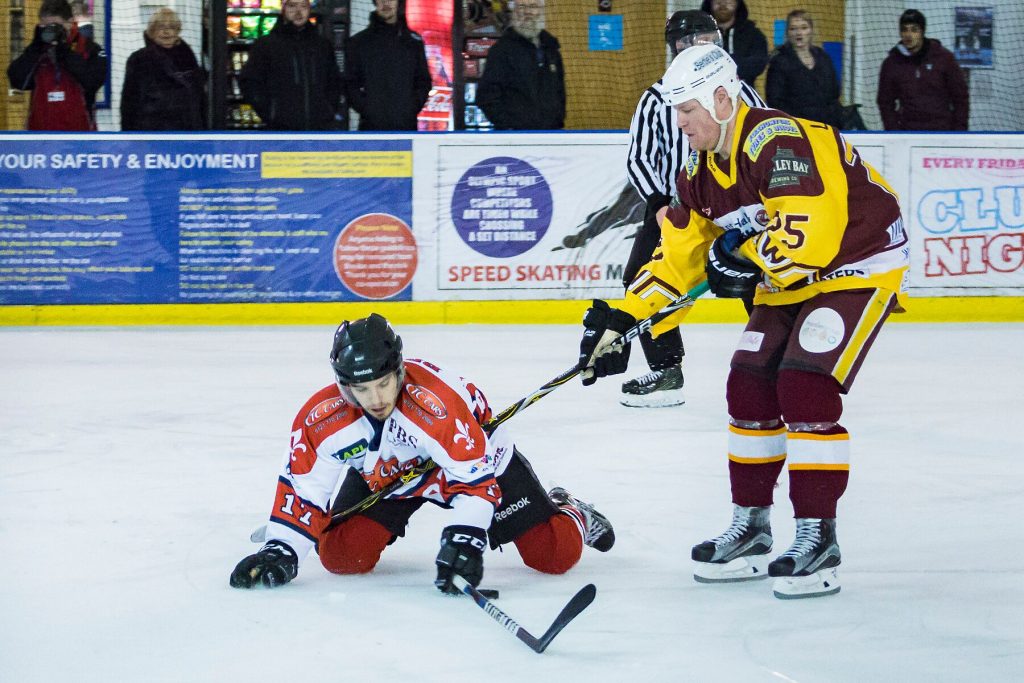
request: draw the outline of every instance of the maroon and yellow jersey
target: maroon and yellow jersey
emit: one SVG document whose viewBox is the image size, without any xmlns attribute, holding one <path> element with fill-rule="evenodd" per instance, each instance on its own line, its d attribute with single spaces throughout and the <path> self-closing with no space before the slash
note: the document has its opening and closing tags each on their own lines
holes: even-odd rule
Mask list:
<svg viewBox="0 0 1024 683">
<path fill-rule="evenodd" d="M 455 510 L 451 523 L 487 528 L 501 493 L 495 478 L 507 465 L 514 447 L 503 427 L 488 435 L 481 426 L 491 419 L 491 410 L 484 395 L 475 385 L 424 360 L 405 360 L 405 375 L 395 409 L 378 430 L 360 407 L 346 401 L 334 383 L 315 393 L 300 410 L 293 423 L 289 452 L 278 479 L 276 497 L 267 528 L 267 540 L 282 539 L 294 548 L 302 561 L 329 520 L 328 510 L 332 494 L 346 468 L 351 467 L 361 474 L 371 491 L 379 490 L 416 466 L 432 459 L 439 467 L 411 480 L 387 497 L 392 498 L 424 498 Z"/>
<path fill-rule="evenodd" d="M 910 250 L 895 191 L 838 131 L 826 125 L 789 116 L 775 109 L 752 109 L 740 102 L 729 159 L 723 160 L 711 152 L 692 152 L 677 180 L 677 198 L 662 225 L 662 245 L 629 286 L 623 309 L 642 320 L 706 279 L 705 265 L 711 242 L 726 230 L 739 229 L 747 238 L 738 253 L 758 265 L 765 273 L 754 299 L 757 304 L 782 305 L 804 301 L 821 292 L 865 288 L 883 288 L 903 297 Z M 654 327 L 656 334 L 676 326 L 687 309 Z"/>
</svg>

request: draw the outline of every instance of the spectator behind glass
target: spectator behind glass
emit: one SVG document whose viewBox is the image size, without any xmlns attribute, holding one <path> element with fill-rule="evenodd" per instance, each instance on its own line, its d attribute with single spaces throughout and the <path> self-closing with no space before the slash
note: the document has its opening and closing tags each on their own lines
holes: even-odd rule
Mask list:
<svg viewBox="0 0 1024 683">
<path fill-rule="evenodd" d="M 7 73 L 10 84 L 15 89 L 31 91 L 27 129 L 45 131 L 87 131 L 96 129 L 94 113 L 96 93 L 106 80 L 107 61 L 100 47 L 80 32 L 72 19 L 72 10 L 67 0 L 43 0 L 39 12 L 39 22 L 35 29 L 33 41 L 8 67 Z"/>
<path fill-rule="evenodd" d="M 541 130 L 563 129 L 566 109 L 564 69 L 557 39 L 545 30 L 544 0 L 517 0 L 513 7 L 511 25 L 489 50 L 483 75 L 478 86 L 477 102 L 496 129 Z"/>
<path fill-rule="evenodd" d="M 350 38 L 347 48 L 345 84 L 349 105 L 360 114 L 359 130 L 417 130 L 417 115 L 428 99 L 432 84 L 422 37 L 409 29 L 404 16 L 399 10 L 399 0 L 375 0 L 375 11 L 371 13 L 369 27 Z"/>
<path fill-rule="evenodd" d="M 79 32 L 89 40 L 95 40 L 93 25 L 91 14 L 87 3 L 78 0 L 70 3 L 73 15 L 72 18 L 75 24 L 77 24 Z"/>
<path fill-rule="evenodd" d="M 337 128 L 335 118 L 338 110 L 342 84 L 332 45 L 309 20 L 311 11 L 309 0 L 285 0 L 279 20 L 269 34 L 260 38 L 254 43 L 239 78 L 244 100 L 251 105 L 268 128 L 279 130 L 327 130 Z"/>
<path fill-rule="evenodd" d="M 767 102 L 772 108 L 779 109 L 793 116 L 820 122 L 840 129 L 842 123 L 842 110 L 839 101 L 839 83 L 832 60 L 822 48 L 812 44 L 813 24 L 811 16 L 805 10 L 793 10 L 787 17 L 787 42 L 777 50 L 769 62 L 766 81 Z"/>
<path fill-rule="evenodd" d="M 723 38 L 723 46 L 736 63 L 740 79 L 752 86 L 759 75 L 764 71 L 768 61 L 768 45 L 765 36 L 748 17 L 748 8 L 743 0 L 703 0 L 700 9 L 715 18 Z"/>
<path fill-rule="evenodd" d="M 144 35 L 145 47 L 133 53 L 127 61 L 121 101 L 121 130 L 198 130 L 206 128 L 205 121 L 206 102 L 205 89 L 206 73 L 200 66 L 190 46 L 180 38 L 181 21 L 171 8 L 159 8 L 152 16 Z"/>
<path fill-rule="evenodd" d="M 926 19 L 919 10 L 909 9 L 902 14 L 899 21 L 900 41 L 890 52 L 882 64 L 879 79 L 877 102 L 885 130 L 968 130 L 969 96 L 965 78 L 953 54 L 936 39 L 925 38 Z"/>
</svg>

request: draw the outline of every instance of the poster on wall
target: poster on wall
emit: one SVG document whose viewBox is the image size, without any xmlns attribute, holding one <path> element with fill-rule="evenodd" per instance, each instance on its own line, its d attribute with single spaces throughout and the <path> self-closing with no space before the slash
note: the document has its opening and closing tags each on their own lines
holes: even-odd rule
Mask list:
<svg viewBox="0 0 1024 683">
<path fill-rule="evenodd" d="M 76 140 L 68 138 L 41 141 L 13 136 L 4 140 L 0 161 L 0 304 L 44 304 L 410 300 L 418 257 L 412 226 L 412 151 L 410 140 L 339 141 L 335 140 Z"/>
<path fill-rule="evenodd" d="M 624 144 L 548 145 L 530 144 L 497 146 L 441 145 L 439 152 L 439 224 L 437 288 L 455 298 L 539 298 L 562 299 L 622 296 L 622 274 L 635 233 L 643 219 L 644 205 L 626 180 L 623 166 Z"/>
<path fill-rule="evenodd" d="M 998 148 L 912 147 L 910 153 L 910 196 L 907 210 L 911 237 L 911 280 L 913 289 L 960 288 L 987 290 L 993 294 L 1024 288 L 1024 146 Z"/>
<path fill-rule="evenodd" d="M 994 46 L 993 39 L 993 7 L 956 7 L 954 20 L 955 24 L 955 36 L 954 55 L 961 67 L 976 69 L 993 69 Z"/>
</svg>

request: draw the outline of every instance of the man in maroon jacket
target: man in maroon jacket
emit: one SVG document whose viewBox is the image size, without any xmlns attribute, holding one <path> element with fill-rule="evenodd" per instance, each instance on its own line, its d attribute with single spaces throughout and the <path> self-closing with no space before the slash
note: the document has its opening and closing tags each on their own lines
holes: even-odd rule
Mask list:
<svg viewBox="0 0 1024 683">
<path fill-rule="evenodd" d="M 908 9 L 900 17 L 900 40 L 882 64 L 876 101 L 880 111 L 885 130 L 939 130 L 964 131 L 968 129 L 969 97 L 965 78 L 953 54 L 936 39 L 925 38 L 925 16 L 917 10 Z"/>
</svg>

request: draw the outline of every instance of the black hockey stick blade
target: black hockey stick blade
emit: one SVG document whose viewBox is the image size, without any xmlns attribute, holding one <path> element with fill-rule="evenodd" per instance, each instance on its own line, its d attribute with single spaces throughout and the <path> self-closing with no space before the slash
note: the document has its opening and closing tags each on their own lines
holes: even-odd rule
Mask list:
<svg viewBox="0 0 1024 683">
<path fill-rule="evenodd" d="M 577 616 L 593 602 L 596 596 L 596 586 L 592 584 L 587 584 L 568 602 L 545 633 L 539 638 L 539 647 L 534 649 L 539 653 L 544 651 L 555 637 Z"/>
<path fill-rule="evenodd" d="M 458 589 L 473 598 L 474 602 L 505 629 L 514 635 L 537 653 L 543 653 L 554 638 L 577 616 L 592 603 L 596 595 L 596 586 L 589 584 L 580 590 L 563 608 L 552 624 L 539 639 L 531 634 L 459 575 L 454 575 L 453 582 Z"/>
</svg>

